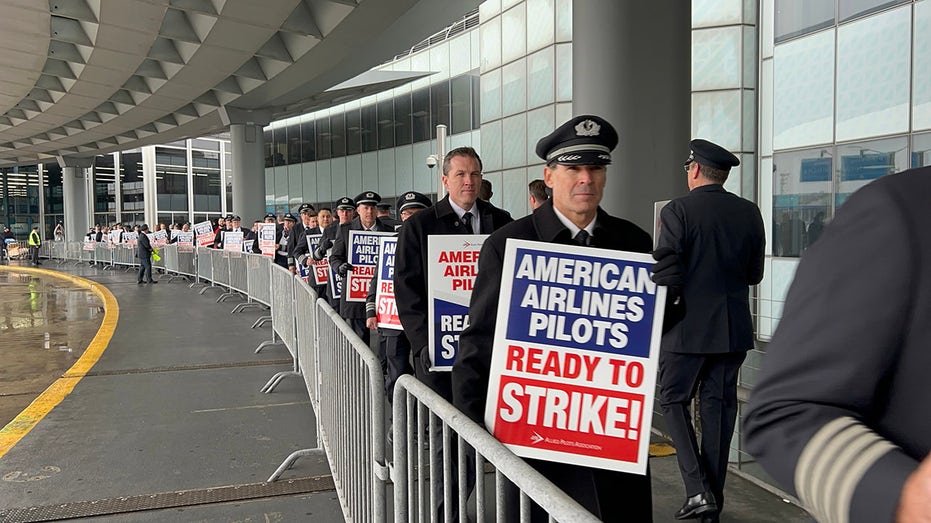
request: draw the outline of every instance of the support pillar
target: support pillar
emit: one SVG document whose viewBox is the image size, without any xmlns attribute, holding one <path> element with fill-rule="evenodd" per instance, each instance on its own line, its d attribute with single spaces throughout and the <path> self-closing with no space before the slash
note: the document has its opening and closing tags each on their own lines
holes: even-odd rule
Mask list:
<svg viewBox="0 0 931 523">
<path fill-rule="evenodd" d="M 652 234 L 653 228 L 653 202 L 682 196 L 688 191 L 682 165 L 689 153 L 690 126 L 691 16 L 690 2 L 678 0 L 656 0 L 649 2 L 606 0 L 581 0 L 573 2 L 573 114 L 597 114 L 613 124 L 619 133 L 619 144 L 612 155 L 613 162 L 608 171 L 608 179 L 601 205 L 610 214 L 631 220 Z"/>
<path fill-rule="evenodd" d="M 83 238 L 89 229 L 91 223 L 89 213 L 88 201 L 89 201 L 87 178 L 87 169 L 93 165 L 93 158 L 79 158 L 58 156 L 58 164 L 62 169 L 64 224 L 65 237 L 67 241 L 78 241 Z"/>
<path fill-rule="evenodd" d="M 220 111 L 221 121 L 230 127 L 231 143 L 231 165 L 232 199 L 233 208 L 228 211 L 242 217 L 245 223 L 262 218 L 265 213 L 265 175 L 263 126 L 271 122 L 271 112 L 264 110 L 247 110 L 224 106 Z"/>
</svg>

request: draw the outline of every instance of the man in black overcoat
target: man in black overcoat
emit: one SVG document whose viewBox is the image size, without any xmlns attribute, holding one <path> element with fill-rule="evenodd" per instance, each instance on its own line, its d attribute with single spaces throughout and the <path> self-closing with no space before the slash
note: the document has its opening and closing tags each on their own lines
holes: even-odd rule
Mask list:
<svg viewBox="0 0 931 523">
<path fill-rule="evenodd" d="M 417 214 L 407 220 L 400 231 L 397 249 L 395 273 L 395 292 L 400 319 L 411 343 L 415 376 L 447 400 L 452 401 L 452 392 L 449 372 L 431 372 L 428 348 L 428 325 L 431 320 L 428 315 L 427 276 L 428 237 L 432 235 L 459 234 L 490 234 L 513 220 L 511 216 L 505 211 L 477 198 L 482 176 L 482 164 L 480 158 L 472 147 L 461 147 L 450 151 L 444 159 L 442 181 L 448 195 L 428 209 Z"/>
<path fill-rule="evenodd" d="M 599 207 L 606 181 L 607 166 L 611 161 L 610 153 L 618 143 L 617 133 L 608 122 L 596 116 L 583 115 L 572 119 L 538 142 L 535 152 L 548 163 L 544 169 L 544 182 L 552 191 L 552 196 L 529 216 L 520 219 L 496 232 L 484 243 L 479 260 L 479 269 L 471 300 L 469 326 L 460 336 L 458 357 L 452 370 L 453 404 L 478 423 L 483 423 L 506 240 L 510 238 L 637 252 L 649 252 L 652 246 L 650 235 L 631 222 L 611 216 Z M 529 463 L 603 521 L 652 522 L 650 472 L 643 476 L 574 465 L 528 459 Z M 533 521 L 547 521 L 542 515 L 534 513 Z"/>
</svg>

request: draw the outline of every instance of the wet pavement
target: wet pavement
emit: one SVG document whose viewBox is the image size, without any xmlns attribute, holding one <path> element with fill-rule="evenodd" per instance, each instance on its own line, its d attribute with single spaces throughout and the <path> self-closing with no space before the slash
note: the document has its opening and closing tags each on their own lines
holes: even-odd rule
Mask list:
<svg viewBox="0 0 931 523">
<path fill-rule="evenodd" d="M 60 278 L 38 276 L 0 269 L 0 363 L 0 429 L 7 424 L 77 361 L 98 330 L 103 317 L 103 309 L 99 298 L 92 292 Z"/>
</svg>

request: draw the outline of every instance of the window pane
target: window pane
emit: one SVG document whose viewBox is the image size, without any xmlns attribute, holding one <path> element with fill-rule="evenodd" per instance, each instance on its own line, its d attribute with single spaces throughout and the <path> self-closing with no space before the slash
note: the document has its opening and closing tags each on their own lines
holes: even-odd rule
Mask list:
<svg viewBox="0 0 931 523">
<path fill-rule="evenodd" d="M 450 125 L 450 111 L 449 88 L 448 82 L 444 81 L 431 86 L 431 116 L 432 128 L 435 128 L 438 124 Z"/>
<path fill-rule="evenodd" d="M 411 116 L 411 96 L 408 92 L 400 95 L 394 99 L 395 142 L 396 146 L 410 144 L 412 139 Z"/>
<path fill-rule="evenodd" d="M 915 68 L 913 72 L 914 83 L 913 92 L 913 130 L 931 128 L 931 2 L 923 1 L 915 4 L 914 9 L 915 14 L 914 21 L 914 54 L 913 61 Z"/>
<path fill-rule="evenodd" d="M 923 167 L 931 165 L 931 133 L 925 133 L 927 134 L 914 135 L 912 139 L 911 158 L 911 168 Z"/>
<path fill-rule="evenodd" d="M 527 110 L 526 109 L 527 96 L 526 83 L 526 58 L 523 58 L 507 65 L 502 68 L 502 116 L 506 116 Z"/>
<path fill-rule="evenodd" d="M 472 105 L 471 108 L 472 120 L 471 129 L 480 129 L 481 118 L 480 109 L 481 105 L 480 86 L 480 77 L 476 70 L 473 74 L 470 75 L 472 86 L 472 97 L 471 101 Z"/>
<path fill-rule="evenodd" d="M 377 103 L 378 142 L 378 148 L 381 149 L 389 148 L 394 146 L 394 115 L 393 100 L 387 100 Z"/>
<path fill-rule="evenodd" d="M 346 144 L 345 121 L 344 114 L 341 113 L 336 115 L 331 115 L 330 119 L 331 145 L 331 158 L 342 157 L 346 155 Z"/>
<path fill-rule="evenodd" d="M 555 95 L 555 60 L 554 47 L 549 47 L 532 55 L 527 58 L 527 72 L 528 80 L 527 107 L 532 108 L 547 104 L 553 103 Z"/>
<path fill-rule="evenodd" d="M 288 151 L 288 164 L 296 164 L 301 162 L 302 155 L 302 151 L 301 128 L 300 124 L 295 124 L 288 127 L 288 138 L 289 142 Z"/>
<path fill-rule="evenodd" d="M 898 4 L 907 2 L 910 0 L 840 0 L 838 7 L 838 14 L 840 22 L 859 16 L 865 15 Z"/>
<path fill-rule="evenodd" d="M 413 143 L 430 140 L 432 136 L 432 131 L 430 125 L 430 97 L 428 88 L 425 88 L 412 91 L 412 106 L 411 111 L 412 119 Z"/>
<path fill-rule="evenodd" d="M 471 85 L 472 83 L 470 75 L 461 75 L 450 80 L 451 88 L 452 109 L 451 126 L 451 134 L 459 133 L 469 131 L 472 125 L 471 104 Z"/>
<path fill-rule="evenodd" d="M 285 165 L 287 157 L 287 130 L 285 127 L 282 127 L 274 129 L 274 146 L 273 161 L 275 166 Z"/>
<path fill-rule="evenodd" d="M 822 29 L 833 25 L 835 13 L 834 0 L 775 0 L 775 41 L 779 42 L 790 38 Z"/>
<path fill-rule="evenodd" d="M 376 109 L 375 105 L 369 105 L 361 108 L 362 138 L 362 152 L 369 152 L 377 149 L 377 124 Z"/>
<path fill-rule="evenodd" d="M 311 162 L 316 160 L 316 152 L 315 144 L 316 140 L 315 135 L 315 122 L 312 120 L 301 123 L 302 145 L 301 158 L 303 162 Z"/>
<path fill-rule="evenodd" d="M 836 208 L 841 206 L 853 192 L 879 177 L 908 169 L 907 141 L 905 137 L 898 138 L 881 140 L 838 146 L 837 151 L 839 162 L 838 168 L 840 174 L 837 184 L 835 203 Z"/>
<path fill-rule="evenodd" d="M 269 129 L 265 129 L 264 132 L 265 168 L 274 167 L 274 161 L 273 157 L 274 153 L 274 144 L 273 131 Z"/>
<path fill-rule="evenodd" d="M 829 148 L 781 153 L 774 155 L 773 174 L 773 252 L 774 256 L 797 257 L 820 235 L 820 229 L 831 217 L 833 189 L 833 149 Z"/>
<path fill-rule="evenodd" d="M 837 127 L 836 140 L 841 141 L 908 131 L 909 120 L 911 24 L 911 7 L 903 7 L 841 26 L 838 31 L 837 46 Z"/>
<path fill-rule="evenodd" d="M 776 46 L 774 52 L 774 148 L 779 149 L 803 146 L 833 141 L 834 70 L 834 31 L 829 31 Z"/>
<path fill-rule="evenodd" d="M 357 109 L 347 111 L 346 117 L 347 155 L 359 154 L 362 150 L 361 145 L 362 128 L 361 127 L 361 118 L 360 111 Z"/>
<path fill-rule="evenodd" d="M 316 133 L 316 159 L 319 160 L 327 159 L 331 157 L 330 117 L 324 117 L 315 119 Z"/>
</svg>

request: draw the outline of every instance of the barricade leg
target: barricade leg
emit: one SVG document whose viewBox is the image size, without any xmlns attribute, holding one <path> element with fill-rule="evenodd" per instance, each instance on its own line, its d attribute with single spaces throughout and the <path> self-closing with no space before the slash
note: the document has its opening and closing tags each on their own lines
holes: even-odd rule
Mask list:
<svg viewBox="0 0 931 523">
<path fill-rule="evenodd" d="M 298 366 L 298 361 L 296 357 L 293 370 L 279 372 L 272 376 L 268 382 L 262 387 L 261 392 L 266 394 L 271 393 L 284 378 L 291 376 L 303 377 L 303 376 Z"/>
<path fill-rule="evenodd" d="M 273 317 L 269 316 L 262 316 L 257 319 L 254 323 L 251 328 L 254 329 L 262 326 L 266 323 L 271 321 Z"/>
<path fill-rule="evenodd" d="M 253 307 L 257 308 L 266 309 L 267 307 L 257 302 L 254 302 L 251 297 L 247 297 L 247 301 L 243 303 L 237 304 L 231 312 L 233 314 L 240 312 L 248 308 Z"/>
<path fill-rule="evenodd" d="M 222 294 L 217 298 L 216 302 L 219 303 L 223 302 L 227 299 L 232 297 L 241 298 L 241 295 L 237 292 L 229 291 Z"/>
<path fill-rule="evenodd" d="M 254 352 L 257 354 L 259 353 L 266 347 L 274 345 L 279 345 L 283 344 L 283 341 L 278 339 L 276 334 L 273 328 L 272 333 L 272 339 L 263 342 L 258 345 Z"/>
<path fill-rule="evenodd" d="M 267 482 L 270 483 L 278 480 L 285 471 L 291 468 L 296 461 L 302 457 L 317 455 L 325 453 L 322 448 L 313 448 L 311 449 L 304 449 L 293 452 L 288 456 L 268 479 Z"/>
</svg>

